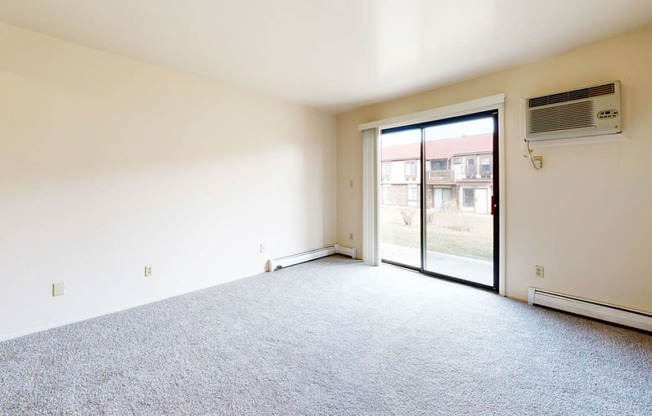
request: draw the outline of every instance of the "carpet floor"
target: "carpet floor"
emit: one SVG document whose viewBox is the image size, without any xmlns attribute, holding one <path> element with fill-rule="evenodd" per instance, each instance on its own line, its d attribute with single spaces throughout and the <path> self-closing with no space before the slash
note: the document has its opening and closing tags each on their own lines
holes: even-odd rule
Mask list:
<svg viewBox="0 0 652 416">
<path fill-rule="evenodd" d="M 259 275 L 148 305 L 0 343 L 0 415 L 495 415 L 652 415 L 652 335 L 531 306 L 484 291 L 431 278 L 392 267 L 368 267 L 356 261 L 336 256 L 271 273 Z"/>
</svg>

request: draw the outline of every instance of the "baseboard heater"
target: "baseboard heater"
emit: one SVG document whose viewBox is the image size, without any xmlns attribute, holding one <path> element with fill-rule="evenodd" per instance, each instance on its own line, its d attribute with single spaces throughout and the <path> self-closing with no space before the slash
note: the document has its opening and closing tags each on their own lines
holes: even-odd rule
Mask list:
<svg viewBox="0 0 652 416">
<path fill-rule="evenodd" d="M 589 300 L 563 294 L 543 290 L 530 287 L 528 293 L 528 303 L 532 305 L 538 305 L 568 312 L 596 319 L 652 332 L 652 314 L 645 312 L 599 302 Z"/>
<path fill-rule="evenodd" d="M 274 271 L 283 268 L 336 254 L 340 254 L 349 256 L 355 259 L 357 256 L 357 249 L 337 244 L 334 244 L 329 246 L 292 255 L 276 259 L 272 259 L 268 260 L 268 271 Z"/>
</svg>

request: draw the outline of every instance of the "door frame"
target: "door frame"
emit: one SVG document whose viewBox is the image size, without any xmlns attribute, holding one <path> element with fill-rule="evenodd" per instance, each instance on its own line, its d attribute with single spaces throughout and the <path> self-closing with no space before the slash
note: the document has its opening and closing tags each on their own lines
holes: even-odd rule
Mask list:
<svg viewBox="0 0 652 416">
<path fill-rule="evenodd" d="M 418 267 L 380 258 L 382 262 L 389 264 L 403 267 L 418 271 L 422 274 L 453 281 L 494 291 L 499 291 L 499 264 L 500 248 L 499 233 L 495 232 L 500 228 L 499 204 L 500 198 L 499 174 L 500 164 L 498 160 L 498 110 L 487 110 L 458 116 L 387 129 L 380 129 L 380 138 L 383 134 L 409 130 L 419 130 L 420 136 L 420 144 L 419 161 L 421 182 L 420 187 L 421 191 L 418 197 L 420 213 L 420 263 Z M 456 277 L 440 273 L 426 268 L 427 246 L 427 210 L 426 203 L 427 185 L 424 181 L 426 177 L 426 152 L 427 142 L 425 138 L 427 128 L 487 118 L 491 119 L 493 124 L 492 145 L 492 158 L 496 160 L 493 166 L 493 179 L 492 184 L 493 190 L 494 212 L 492 216 L 493 228 L 493 257 L 492 261 L 493 267 L 493 278 L 490 285 L 475 282 L 460 277 Z M 476 189 L 474 185 L 472 188 L 475 196 Z M 474 211 L 477 201 L 474 201 Z"/>
<path fill-rule="evenodd" d="M 497 273 L 498 279 L 498 294 L 505 296 L 506 277 L 505 262 L 506 257 L 505 220 L 505 162 L 504 106 L 505 94 L 495 95 L 423 111 L 375 121 L 358 125 L 360 132 L 375 131 L 376 139 L 376 146 L 363 146 L 363 166 L 373 166 L 376 175 L 365 175 L 363 182 L 363 229 L 373 230 L 368 241 L 363 241 L 363 246 L 367 249 L 377 250 L 379 246 L 379 223 L 377 215 L 379 208 L 380 201 L 378 197 L 380 190 L 380 130 L 429 122 L 493 110 L 497 112 L 497 121 L 498 125 L 496 142 L 497 148 L 497 166 L 494 171 L 498 176 L 497 185 L 501 196 L 494 213 L 498 216 L 498 229 L 494 228 L 495 238 L 493 243 L 498 244 L 498 263 L 494 262 L 494 267 L 498 269 Z M 369 264 L 378 265 L 379 259 L 375 256 L 363 253 L 363 257 L 370 255 L 373 260 Z"/>
</svg>

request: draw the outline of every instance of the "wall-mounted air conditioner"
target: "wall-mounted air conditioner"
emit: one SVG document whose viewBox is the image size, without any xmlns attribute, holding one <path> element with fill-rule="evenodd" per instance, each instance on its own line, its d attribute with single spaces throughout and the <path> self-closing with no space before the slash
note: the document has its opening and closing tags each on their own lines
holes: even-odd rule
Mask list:
<svg viewBox="0 0 652 416">
<path fill-rule="evenodd" d="M 526 109 L 526 141 L 530 142 L 595 136 L 620 133 L 622 129 L 621 124 L 621 105 L 620 94 L 621 88 L 619 80 L 609 83 L 583 88 L 530 98 L 525 101 Z"/>
</svg>

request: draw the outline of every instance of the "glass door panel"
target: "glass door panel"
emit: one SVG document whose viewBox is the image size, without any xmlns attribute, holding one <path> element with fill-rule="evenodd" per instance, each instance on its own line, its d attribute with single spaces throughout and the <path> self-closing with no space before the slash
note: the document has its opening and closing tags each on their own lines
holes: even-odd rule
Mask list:
<svg viewBox="0 0 652 416">
<path fill-rule="evenodd" d="M 384 261 L 414 268 L 421 268 L 421 167 L 422 128 L 411 128 L 381 135 L 381 183 L 380 224 L 381 256 Z"/>
<path fill-rule="evenodd" d="M 432 125 L 423 129 L 425 145 L 424 157 L 426 168 L 424 182 L 424 206 L 426 211 L 424 229 L 424 259 L 423 270 L 436 274 L 494 287 L 494 219 L 492 215 L 492 198 L 494 190 L 494 116 L 488 116 L 465 121 Z M 446 164 L 432 162 L 446 160 Z"/>
</svg>

